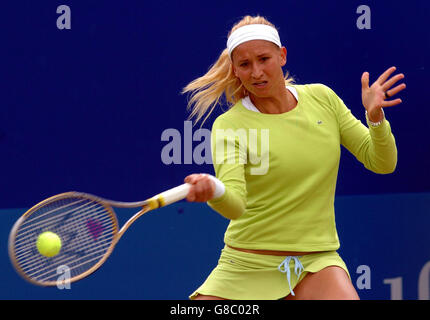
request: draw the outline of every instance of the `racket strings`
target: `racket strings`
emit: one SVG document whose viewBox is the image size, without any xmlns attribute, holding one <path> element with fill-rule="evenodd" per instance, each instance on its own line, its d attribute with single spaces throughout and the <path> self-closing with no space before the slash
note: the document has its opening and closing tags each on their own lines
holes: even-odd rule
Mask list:
<svg viewBox="0 0 430 320">
<path fill-rule="evenodd" d="M 36 231 L 42 232 L 48 230 L 56 233 L 60 231 L 63 235 L 65 231 L 60 229 L 67 229 L 72 226 L 77 227 L 80 225 L 75 222 L 79 217 L 70 218 L 68 225 L 63 225 L 59 224 L 64 215 L 73 213 L 73 210 L 67 210 L 69 211 L 62 212 L 51 218 L 48 218 L 44 221 L 40 221 L 35 225 L 32 220 L 25 221 L 20 229 L 19 236 L 17 236 L 15 243 L 16 249 L 15 251 L 18 258 L 22 252 L 23 253 L 28 255 L 32 252 L 27 251 L 29 247 L 34 247 L 34 236 L 38 234 L 34 232 Z M 88 217 L 94 216 L 104 211 L 104 207 L 101 211 L 99 207 L 97 211 L 92 209 L 95 205 L 90 206 L 86 205 L 83 205 L 75 209 L 76 213 L 80 213 L 85 210 Z M 51 211 L 58 212 L 58 208 Z M 65 208 L 64 206 L 61 208 Z"/>
<path fill-rule="evenodd" d="M 63 233 L 71 233 L 71 228 L 73 225 L 74 229 L 84 226 L 85 225 L 85 221 L 76 216 L 69 219 L 67 225 L 59 224 L 59 223 L 65 214 L 69 214 L 73 212 L 73 210 L 70 210 L 65 213 L 58 215 L 57 219 L 52 218 L 46 221 L 46 223 L 40 222 L 36 225 L 30 225 L 31 228 L 28 227 L 29 222 L 25 222 L 22 226 L 26 225 L 27 227 L 20 229 L 20 231 L 26 229 L 26 232 L 20 232 L 20 238 L 17 238 L 16 243 L 16 247 L 20 246 L 20 250 L 16 250 L 17 255 L 21 250 L 28 249 L 24 244 L 25 243 L 30 246 L 34 245 L 33 244 L 34 230 L 39 229 L 49 230 L 56 233 L 58 232 Z M 93 209 L 89 206 L 81 206 L 82 210 L 76 211 L 76 213 L 80 213 L 86 210 L 87 218 L 95 218 L 101 214 L 105 209 L 99 210 L 101 208 Z M 110 218 L 106 217 L 98 220 L 101 222 L 104 222 Z"/>
<path fill-rule="evenodd" d="M 80 237 L 75 237 L 71 242 L 67 243 L 68 239 L 65 239 L 66 242 L 63 248 L 63 254 L 60 255 L 53 258 L 46 258 L 33 251 L 31 253 L 27 258 L 27 261 L 22 259 L 22 266 L 26 271 L 30 277 L 36 278 L 41 281 L 46 280 L 49 280 L 49 274 L 51 273 L 55 276 L 54 270 L 56 266 L 66 264 L 69 268 L 69 270 L 74 270 L 73 266 L 78 264 L 82 266 L 87 263 L 89 269 L 93 260 L 101 258 L 105 254 L 106 248 L 110 246 L 111 241 L 110 237 L 103 236 L 98 239 L 98 247 L 91 246 L 87 237 L 87 239 Z M 79 233 L 86 230 L 82 223 L 80 228 L 75 228 L 72 232 Z M 48 259 L 52 263 L 46 263 Z M 112 227 L 111 229 L 107 229 L 107 231 L 112 231 Z M 63 233 L 56 230 L 58 234 Z M 48 277 L 44 279 L 41 277 L 45 277 L 48 276 Z M 31 260 L 33 257 L 34 261 Z"/>
<path fill-rule="evenodd" d="M 98 239 L 98 246 L 93 246 L 91 240 L 82 237 L 78 238 L 76 242 L 70 244 L 61 250 L 68 250 L 68 246 L 73 249 L 80 248 L 78 252 L 65 252 L 61 255 L 51 258 L 54 263 L 61 265 L 70 265 L 74 259 L 74 264 L 77 260 L 85 260 L 89 256 L 101 252 L 103 256 L 105 252 L 105 245 L 109 246 L 111 242 L 111 238 L 109 234 L 105 234 Z M 17 259 L 19 259 L 21 267 L 26 269 L 26 271 L 30 277 L 35 277 L 35 272 L 40 272 L 49 269 L 49 264 L 45 269 L 40 269 L 40 264 L 47 259 L 39 254 L 34 254 L 34 252 L 27 247 L 25 250 L 20 250 L 21 254 L 17 255 Z M 81 232 L 85 232 L 85 226 L 81 224 L 82 228 L 75 231 Z M 79 252 L 81 252 L 85 252 L 87 254 L 82 256 Z M 112 228 L 106 230 L 112 232 L 113 232 Z"/>
<path fill-rule="evenodd" d="M 76 216 L 84 211 L 89 215 L 96 210 L 105 210 L 104 208 L 100 209 L 98 203 L 92 203 L 90 204 L 81 199 L 82 200 L 71 202 L 49 210 L 53 206 L 45 207 L 41 208 L 41 212 L 36 212 L 29 217 L 22 225 L 20 229 L 20 234 L 23 238 L 19 240 L 26 240 L 25 235 L 27 234 L 31 236 L 37 227 L 49 228 L 53 229 L 57 226 L 61 226 L 61 224 L 66 218 L 70 220 L 69 222 L 76 218 Z M 45 218 L 42 221 L 41 218 Z M 77 207 L 76 205 L 80 203 Z"/>
<path fill-rule="evenodd" d="M 15 238 L 15 258 L 20 268 L 27 277 L 42 283 L 56 281 L 59 276 L 57 272 L 59 266 L 66 266 L 70 272 L 71 279 L 89 270 L 103 258 L 111 246 L 117 231 L 116 220 L 111 212 L 105 208 L 102 204 L 92 200 L 78 197 L 72 197 L 52 201 L 31 213 L 18 229 Z M 52 231 L 59 235 L 62 241 L 62 247 L 59 254 L 50 258 L 41 255 L 36 248 L 37 237 L 44 231 Z"/>
<path fill-rule="evenodd" d="M 42 225 L 47 226 L 48 222 L 53 220 L 58 222 L 58 220 L 72 211 L 81 208 L 90 208 L 85 200 L 86 199 L 79 199 L 76 201 L 70 201 L 70 202 L 65 199 L 61 205 L 56 203 L 42 207 L 39 209 L 26 219 L 25 223 L 22 225 L 20 230 L 23 235 L 27 229 L 31 231 L 38 225 Z M 73 207 L 80 203 L 81 205 L 79 208 Z M 96 206 L 95 202 L 92 206 Z M 70 210 L 66 209 L 73 208 Z"/>
</svg>

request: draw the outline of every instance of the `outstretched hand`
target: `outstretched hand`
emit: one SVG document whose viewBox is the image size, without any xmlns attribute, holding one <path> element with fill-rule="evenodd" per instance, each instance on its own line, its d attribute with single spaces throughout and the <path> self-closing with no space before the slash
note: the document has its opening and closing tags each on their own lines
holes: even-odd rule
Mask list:
<svg viewBox="0 0 430 320">
<path fill-rule="evenodd" d="M 362 89 L 362 101 L 363 105 L 367 111 L 368 115 L 370 121 L 375 122 L 381 121 L 383 116 L 381 109 L 385 107 L 389 107 L 397 105 L 403 101 L 399 98 L 390 100 L 387 100 L 402 90 L 406 88 L 406 84 L 402 83 L 391 89 L 391 88 L 395 83 L 404 78 L 404 74 L 398 74 L 388 79 L 392 73 L 396 70 L 396 67 L 392 67 L 388 69 L 369 87 L 369 72 L 364 72 L 361 77 Z"/>
</svg>

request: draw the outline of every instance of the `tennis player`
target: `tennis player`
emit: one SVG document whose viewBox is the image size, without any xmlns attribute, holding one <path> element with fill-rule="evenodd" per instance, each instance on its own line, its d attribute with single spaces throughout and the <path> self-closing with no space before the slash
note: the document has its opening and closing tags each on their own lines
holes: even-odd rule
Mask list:
<svg viewBox="0 0 430 320">
<path fill-rule="evenodd" d="M 342 144 L 348 150 L 369 170 L 378 174 L 389 174 L 395 170 L 397 162 L 397 149 L 390 125 L 383 112 L 383 108 L 398 105 L 402 100 L 390 98 L 405 88 L 405 84 L 394 85 L 403 78 L 403 74 L 392 75 L 396 67 L 389 68 L 370 87 L 368 72 L 362 74 L 362 97 L 367 127 L 353 115 L 340 98 L 328 87 L 322 84 L 297 85 L 283 70 L 287 60 L 287 50 L 281 43 L 277 29 L 262 16 L 246 16 L 233 27 L 228 36 L 227 47 L 206 74 L 188 84 L 182 92 L 190 94 L 189 106 L 192 110 L 191 115 L 199 122 L 206 114 L 205 121 L 223 96 L 231 107 L 214 121 L 212 129 L 212 154 L 216 177 L 206 174 L 190 174 L 184 181 L 192 184 L 187 201 L 207 202 L 209 206 L 230 220 L 224 239 L 225 244 L 217 265 L 203 284 L 190 295 L 190 299 L 359 299 L 346 265 L 337 252 L 340 245 L 335 223 L 334 206 L 335 190 Z M 261 170 L 261 163 L 250 161 L 252 157 L 268 157 L 267 170 Z M 263 134 L 268 132 L 269 140 L 263 139 Z M 240 138 L 240 132 L 248 135 Z M 257 140 L 251 146 L 251 139 Z"/>
</svg>

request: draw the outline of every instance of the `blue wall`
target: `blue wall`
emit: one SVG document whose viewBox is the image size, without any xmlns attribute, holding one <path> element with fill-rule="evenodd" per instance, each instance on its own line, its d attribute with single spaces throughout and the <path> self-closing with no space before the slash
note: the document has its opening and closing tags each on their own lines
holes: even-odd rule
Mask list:
<svg viewBox="0 0 430 320">
<path fill-rule="evenodd" d="M 217 261 L 227 221 L 204 205 L 182 202 L 149 214 L 129 230 L 105 265 L 94 275 L 72 286 L 71 290 L 38 288 L 26 283 L 12 270 L 7 255 L 7 237 L 12 224 L 29 206 L 53 194 L 71 190 L 78 190 L 117 200 L 137 201 L 181 183 L 186 175 L 195 172 L 213 172 L 211 164 L 186 163 L 165 165 L 160 156 L 166 142 L 161 139 L 163 131 L 174 128 L 185 135 L 184 122 L 187 118 L 186 99 L 180 92 L 187 83 L 205 72 L 225 46 L 226 35 L 232 24 L 246 14 L 263 14 L 278 27 L 282 40 L 288 51 L 287 69 L 299 83 L 324 83 L 338 93 L 356 117 L 364 122 L 364 109 L 361 104 L 361 73 L 368 70 L 372 82 L 387 68 L 394 65 L 406 76 L 407 89 L 400 94 L 403 104 L 385 110 L 397 142 L 399 155 L 397 170 L 391 175 L 377 175 L 367 170 L 343 148 L 337 188 L 336 209 L 338 230 L 342 242 L 340 252 L 348 264 L 355 285 L 360 281 L 357 267 L 367 265 L 371 272 L 371 289 L 357 289 L 363 299 L 392 299 L 390 290 L 402 281 L 403 299 L 418 299 L 418 277 L 428 281 L 420 287 L 429 289 L 426 264 L 430 259 L 428 227 L 429 223 L 430 187 L 428 118 L 430 114 L 426 97 L 428 82 L 426 75 L 430 50 L 430 2 L 422 0 L 404 2 L 358 1 L 235 1 L 65 1 L 29 1 L 9 2 L 1 12 L 3 48 L 1 52 L 2 70 L 0 121 L 0 221 L 2 241 L 0 257 L 0 299 L 44 298 L 65 299 L 84 298 L 183 299 L 203 281 Z M 57 30 L 57 7 L 63 4 L 71 7 L 71 30 Z M 357 29 L 358 7 L 363 3 L 371 8 L 371 30 Z M 223 111 L 219 108 L 203 128 L 210 128 L 211 121 Z M 131 213 L 120 211 L 119 215 L 123 222 Z"/>
</svg>

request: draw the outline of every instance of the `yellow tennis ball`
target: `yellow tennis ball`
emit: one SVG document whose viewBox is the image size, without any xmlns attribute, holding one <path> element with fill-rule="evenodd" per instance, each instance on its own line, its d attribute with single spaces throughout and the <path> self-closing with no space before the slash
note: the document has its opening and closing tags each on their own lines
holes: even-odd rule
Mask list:
<svg viewBox="0 0 430 320">
<path fill-rule="evenodd" d="M 37 239 L 36 245 L 38 250 L 41 255 L 48 257 L 52 257 L 56 255 L 60 252 L 62 244 L 60 237 L 55 233 L 48 231 L 47 231 L 40 234 Z"/>
</svg>

